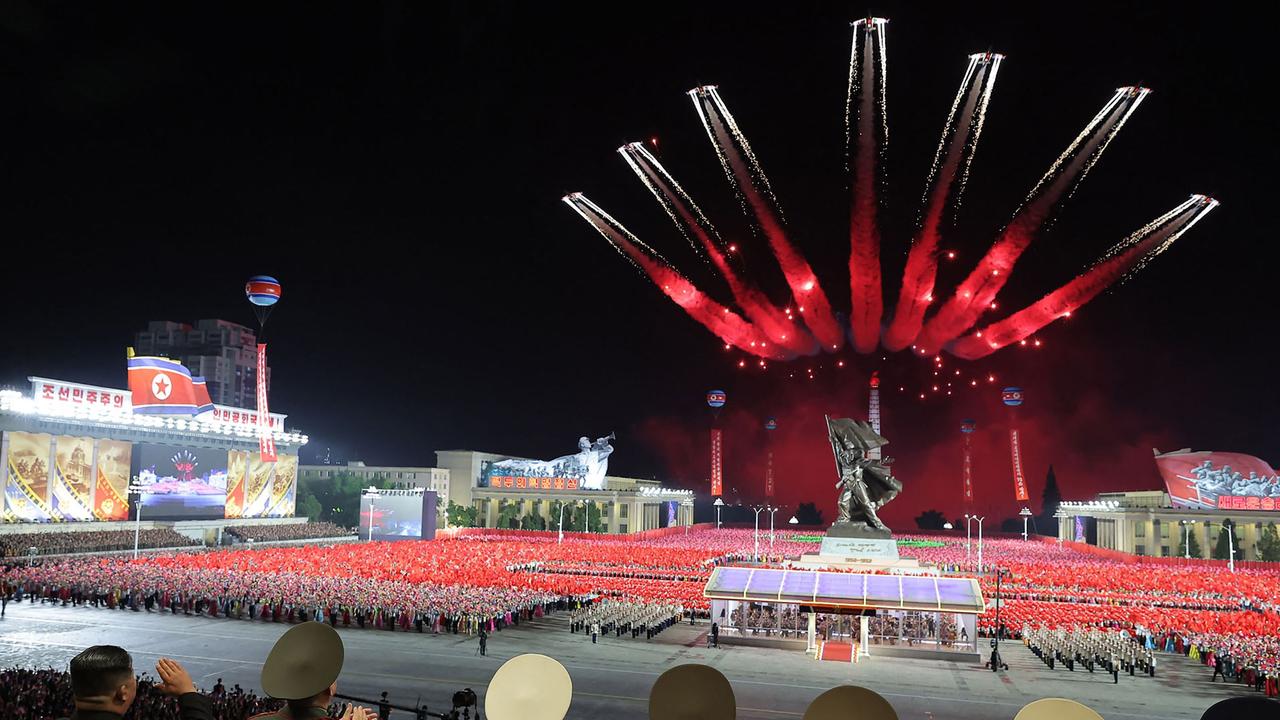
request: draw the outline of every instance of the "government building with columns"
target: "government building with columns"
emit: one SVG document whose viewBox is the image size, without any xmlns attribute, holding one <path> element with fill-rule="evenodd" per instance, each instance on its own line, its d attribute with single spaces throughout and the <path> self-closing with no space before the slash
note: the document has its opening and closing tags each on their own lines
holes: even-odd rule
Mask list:
<svg viewBox="0 0 1280 720">
<path fill-rule="evenodd" d="M 449 472 L 448 499 L 450 503 L 478 509 L 477 524 L 486 527 L 496 527 L 503 507 L 515 504 L 521 517 L 528 515 L 542 516 L 548 529 L 555 529 L 560 518 L 551 516 L 553 504 L 585 504 L 592 518 L 601 518 L 606 533 L 626 534 L 666 527 L 693 524 L 693 491 L 665 487 L 657 480 L 605 476 L 603 488 L 597 489 L 577 487 L 575 482 L 561 478 L 544 478 L 507 476 L 499 478 L 486 477 L 484 470 L 489 463 L 507 460 L 527 460 L 513 456 L 467 450 L 442 450 L 436 452 L 438 467 Z"/>
<path fill-rule="evenodd" d="M 1201 551 L 1200 557 L 1207 558 L 1216 544 L 1225 519 L 1235 525 L 1233 542 L 1242 552 L 1242 560 L 1257 560 L 1257 543 L 1266 525 L 1280 520 L 1280 511 L 1173 508 L 1168 491 L 1152 491 L 1101 493 L 1093 501 L 1060 502 L 1058 538 L 1067 541 L 1077 541 L 1140 556 L 1165 557 L 1181 557 L 1179 550 L 1185 534 L 1194 535 Z"/>
</svg>

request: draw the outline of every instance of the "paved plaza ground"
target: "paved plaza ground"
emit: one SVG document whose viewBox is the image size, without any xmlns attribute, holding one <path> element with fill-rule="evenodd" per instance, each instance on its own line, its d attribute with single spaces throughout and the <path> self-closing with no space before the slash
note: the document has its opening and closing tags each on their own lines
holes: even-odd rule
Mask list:
<svg viewBox="0 0 1280 720">
<path fill-rule="evenodd" d="M 566 666 L 574 682 L 574 697 L 568 718 L 647 718 L 648 691 L 661 672 L 683 663 L 712 664 L 730 679 L 737 699 L 738 718 L 799 718 L 815 696 L 838 684 L 864 685 L 884 694 L 904 720 L 998 720 L 1012 718 L 1024 704 L 1044 696 L 1074 697 L 1099 711 L 1108 720 L 1198 719 L 1207 706 L 1244 688 L 1209 683 L 1209 672 L 1181 658 L 1164 658 L 1156 678 L 1122 676 L 1116 686 L 1109 675 L 1047 669 L 1019 643 L 1008 643 L 1009 672 L 996 675 L 976 664 L 885 658 L 865 659 L 857 665 L 816 661 L 798 652 L 739 647 L 705 648 L 705 624 L 670 629 L 654 640 L 606 637 L 593 647 L 588 636 L 568 633 L 564 612 L 491 635 L 487 657 L 478 656 L 475 637 L 341 629 L 347 659 L 339 684 L 342 693 L 373 698 L 386 689 L 392 702 L 412 705 L 421 697 L 434 712 L 446 711 L 453 691 L 471 686 L 483 700 L 485 688 L 502 661 L 529 651 L 553 656 Z M 258 691 L 261 664 L 275 640 L 290 626 L 280 624 L 12 603 L 0 625 L 0 664 L 61 667 L 82 648 L 96 644 L 119 644 L 133 653 L 137 669 L 152 668 L 160 654 L 179 659 L 206 690 L 219 678 Z"/>
</svg>

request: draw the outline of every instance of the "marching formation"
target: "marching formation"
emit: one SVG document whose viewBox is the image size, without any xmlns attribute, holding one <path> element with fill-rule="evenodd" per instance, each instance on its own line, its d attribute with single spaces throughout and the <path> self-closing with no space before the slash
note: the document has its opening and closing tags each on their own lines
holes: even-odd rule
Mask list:
<svg viewBox="0 0 1280 720">
<path fill-rule="evenodd" d="M 570 617 L 570 632 L 583 632 L 591 635 L 594 644 L 599 636 L 612 634 L 619 638 L 629 634 L 632 639 L 636 639 L 641 635 L 650 640 L 663 630 L 681 621 L 685 613 L 684 608 L 677 604 L 604 600 L 576 611 Z"/>
<path fill-rule="evenodd" d="M 1123 631 L 1049 629 L 1024 627 L 1021 634 L 1025 645 L 1052 670 L 1059 665 L 1072 672 L 1079 666 L 1090 673 L 1100 670 L 1111 675 L 1114 683 L 1118 683 L 1120 674 L 1126 673 L 1131 676 L 1140 673 L 1155 677 L 1157 661 L 1153 652 L 1142 645 L 1135 636 Z"/>
</svg>

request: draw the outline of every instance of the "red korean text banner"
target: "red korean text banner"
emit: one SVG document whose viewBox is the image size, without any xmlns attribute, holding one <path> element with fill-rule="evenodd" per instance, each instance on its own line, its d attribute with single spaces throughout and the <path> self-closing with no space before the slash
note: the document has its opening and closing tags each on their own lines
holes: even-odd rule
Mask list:
<svg viewBox="0 0 1280 720">
<path fill-rule="evenodd" d="M 711 496 L 718 497 L 722 495 L 723 476 L 722 469 L 722 452 L 723 448 L 722 439 L 722 431 L 716 427 L 711 430 Z"/>
<path fill-rule="evenodd" d="M 256 384 L 259 426 L 260 455 L 263 462 L 274 463 L 277 459 L 272 427 L 270 421 L 267 396 L 266 359 L 266 347 L 265 343 L 258 343 L 257 348 L 257 361 Z"/>
<path fill-rule="evenodd" d="M 1155 457 L 1157 467 L 1163 478 L 1173 506 L 1177 508 L 1276 511 L 1280 510 L 1280 478 L 1268 463 L 1256 457 L 1240 453 L 1207 451 L 1195 452 L 1188 451 L 1162 454 Z"/>
<path fill-rule="evenodd" d="M 1021 461 L 1021 457 L 1019 437 L 1019 431 L 1016 429 L 1012 429 L 1010 434 L 1013 472 L 1014 478 L 1016 497 L 1017 501 L 1025 501 L 1029 500 L 1029 495 Z"/>
</svg>

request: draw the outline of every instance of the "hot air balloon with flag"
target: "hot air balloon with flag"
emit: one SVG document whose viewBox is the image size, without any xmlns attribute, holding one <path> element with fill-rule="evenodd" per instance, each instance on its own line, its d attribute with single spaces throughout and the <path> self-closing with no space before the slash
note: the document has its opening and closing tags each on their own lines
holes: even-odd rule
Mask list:
<svg viewBox="0 0 1280 720">
<path fill-rule="evenodd" d="M 1012 467 L 1016 498 L 1020 502 L 1029 500 L 1029 494 L 1022 466 L 1020 442 L 1020 434 L 1017 424 L 1017 414 L 1014 409 L 1022 405 L 1024 401 L 1024 393 L 1021 387 L 1004 387 L 1001 397 L 1003 404 L 1009 407 L 1011 453 Z"/>
<path fill-rule="evenodd" d="M 266 275 L 257 275 L 250 278 L 245 285 L 245 295 L 252 306 L 258 321 L 259 331 L 257 349 L 256 387 L 257 395 L 257 414 L 259 425 L 260 452 L 263 462 L 275 462 L 277 458 L 274 442 L 274 437 L 270 422 L 267 394 L 267 373 L 265 333 L 265 324 L 271 312 L 282 296 L 282 286 L 274 277 Z"/>
</svg>

